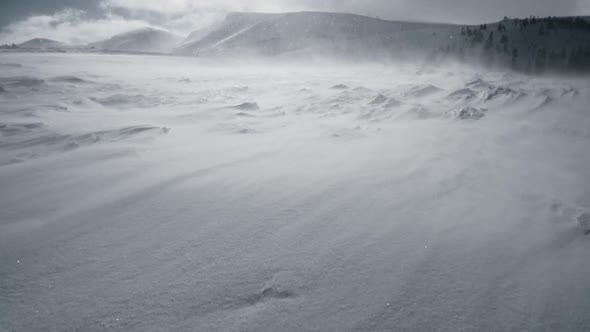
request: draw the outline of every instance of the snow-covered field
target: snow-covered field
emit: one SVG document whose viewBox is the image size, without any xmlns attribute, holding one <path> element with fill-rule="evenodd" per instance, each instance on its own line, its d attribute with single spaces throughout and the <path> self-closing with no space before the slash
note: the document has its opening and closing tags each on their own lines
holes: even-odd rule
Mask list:
<svg viewBox="0 0 590 332">
<path fill-rule="evenodd" d="M 582 216 L 590 211 L 590 79 L 534 78 L 507 73 L 486 73 L 459 67 L 434 69 L 388 66 L 222 64 L 193 58 L 69 54 L 1 54 L 0 63 L 0 330 L 5 331 L 380 331 L 590 331 L 590 238 L 584 235 Z"/>
</svg>

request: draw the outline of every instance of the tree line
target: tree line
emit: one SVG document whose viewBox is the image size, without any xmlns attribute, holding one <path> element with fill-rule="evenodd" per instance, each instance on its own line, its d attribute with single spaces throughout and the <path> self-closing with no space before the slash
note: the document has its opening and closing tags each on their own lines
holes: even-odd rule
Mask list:
<svg viewBox="0 0 590 332">
<path fill-rule="evenodd" d="M 452 45 L 443 46 L 434 52 L 436 57 L 454 56 L 462 60 L 469 55 L 486 64 L 499 64 L 508 65 L 514 69 L 531 73 L 541 73 L 551 71 L 578 73 L 585 73 L 590 72 L 590 21 L 580 17 L 531 17 L 523 19 L 512 19 L 505 17 L 503 21 L 496 24 L 483 24 L 476 26 L 465 26 L 461 27 L 462 44 L 454 41 Z M 556 43 L 551 39 L 545 39 L 562 29 L 560 36 L 563 36 L 564 31 L 574 33 L 571 43 Z M 512 41 L 511 36 L 516 39 Z"/>
</svg>

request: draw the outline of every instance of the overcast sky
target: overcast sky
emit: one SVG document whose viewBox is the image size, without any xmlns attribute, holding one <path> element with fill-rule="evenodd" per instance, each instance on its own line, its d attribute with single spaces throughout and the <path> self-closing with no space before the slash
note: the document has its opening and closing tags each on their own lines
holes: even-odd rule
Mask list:
<svg viewBox="0 0 590 332">
<path fill-rule="evenodd" d="M 111 34 L 143 26 L 152 26 L 165 28 L 180 34 L 184 34 L 222 17 L 224 11 L 268 11 L 273 12 L 311 10 L 345 12 L 374 16 L 386 19 L 472 24 L 496 21 L 506 16 L 510 17 L 590 15 L 590 0 L 0 0 L 0 42 L 36 37 L 60 39 L 67 42 L 84 42 L 90 39 L 102 38 Z"/>
</svg>

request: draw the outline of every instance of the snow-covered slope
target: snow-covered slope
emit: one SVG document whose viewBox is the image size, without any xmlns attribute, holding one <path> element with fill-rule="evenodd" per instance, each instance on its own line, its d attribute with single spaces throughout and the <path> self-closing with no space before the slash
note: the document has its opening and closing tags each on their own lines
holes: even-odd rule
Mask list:
<svg viewBox="0 0 590 332">
<path fill-rule="evenodd" d="M 20 48 L 29 49 L 38 49 L 42 50 L 47 49 L 59 49 L 67 47 L 67 45 L 63 43 L 54 40 L 39 38 L 35 38 L 30 40 L 29 40 L 18 45 L 16 45 Z"/>
<path fill-rule="evenodd" d="M 0 331 L 574 331 L 590 331 L 590 235 L 586 235 L 590 210 L 590 81 L 586 78 L 534 77 L 462 67 L 370 66 L 339 66 L 332 61 L 315 65 L 247 66 L 186 57 L 91 54 L 0 54 Z"/>
<path fill-rule="evenodd" d="M 91 44 L 95 49 L 110 51 L 135 52 L 160 53 L 170 53 L 177 45 L 181 39 L 181 38 L 167 31 L 151 28 L 144 28 L 117 35 L 107 40 Z"/>
<path fill-rule="evenodd" d="M 452 25 L 397 22 L 387 21 L 369 17 L 348 14 L 313 12 L 299 12 L 282 14 L 261 14 L 239 13 L 230 14 L 223 23 L 216 26 L 208 33 L 198 39 L 192 37 L 177 51 L 183 54 L 206 55 L 216 54 L 239 55 L 249 54 L 254 55 L 278 55 L 301 52 L 305 53 L 330 55 L 340 57 L 401 57 L 427 53 L 443 45 L 444 41 L 452 35 L 460 32 L 460 27 Z"/>
<path fill-rule="evenodd" d="M 190 35 L 175 52 L 182 54 L 205 56 L 218 55 L 242 58 L 246 56 L 290 56 L 294 58 L 303 59 L 318 55 L 350 59 L 381 59 L 426 60 L 430 62 L 450 60 L 495 66 L 536 73 L 548 71 L 590 72 L 590 24 L 587 19 L 578 17 L 519 19 L 506 19 L 498 23 L 467 26 L 387 21 L 369 17 L 347 14 L 312 12 L 298 12 L 279 14 L 236 13 L 228 15 L 224 21 L 208 29 L 198 31 Z"/>
<path fill-rule="evenodd" d="M 222 22 L 217 23 L 210 27 L 205 28 L 192 32 L 179 46 L 175 51 L 178 53 L 189 55 L 196 55 L 200 54 L 199 49 L 206 45 L 211 46 L 214 44 L 219 43 L 238 35 L 242 32 L 263 21 L 275 18 L 280 17 L 280 14 L 246 13 L 229 13 Z"/>
</svg>

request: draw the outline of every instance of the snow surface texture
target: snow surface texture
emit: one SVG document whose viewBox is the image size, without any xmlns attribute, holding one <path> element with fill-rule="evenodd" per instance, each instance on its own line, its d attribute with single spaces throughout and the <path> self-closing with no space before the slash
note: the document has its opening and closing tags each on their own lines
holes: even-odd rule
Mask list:
<svg viewBox="0 0 590 332">
<path fill-rule="evenodd" d="M 173 331 L 590 331 L 590 237 L 583 235 L 590 206 L 590 113 L 590 83 L 586 79 L 533 78 L 505 73 L 485 73 L 466 68 L 423 69 L 410 67 L 268 66 L 220 65 L 190 58 L 65 54 L 0 54 L 0 303 L 0 331 L 66 331 L 70 330 Z"/>
</svg>

